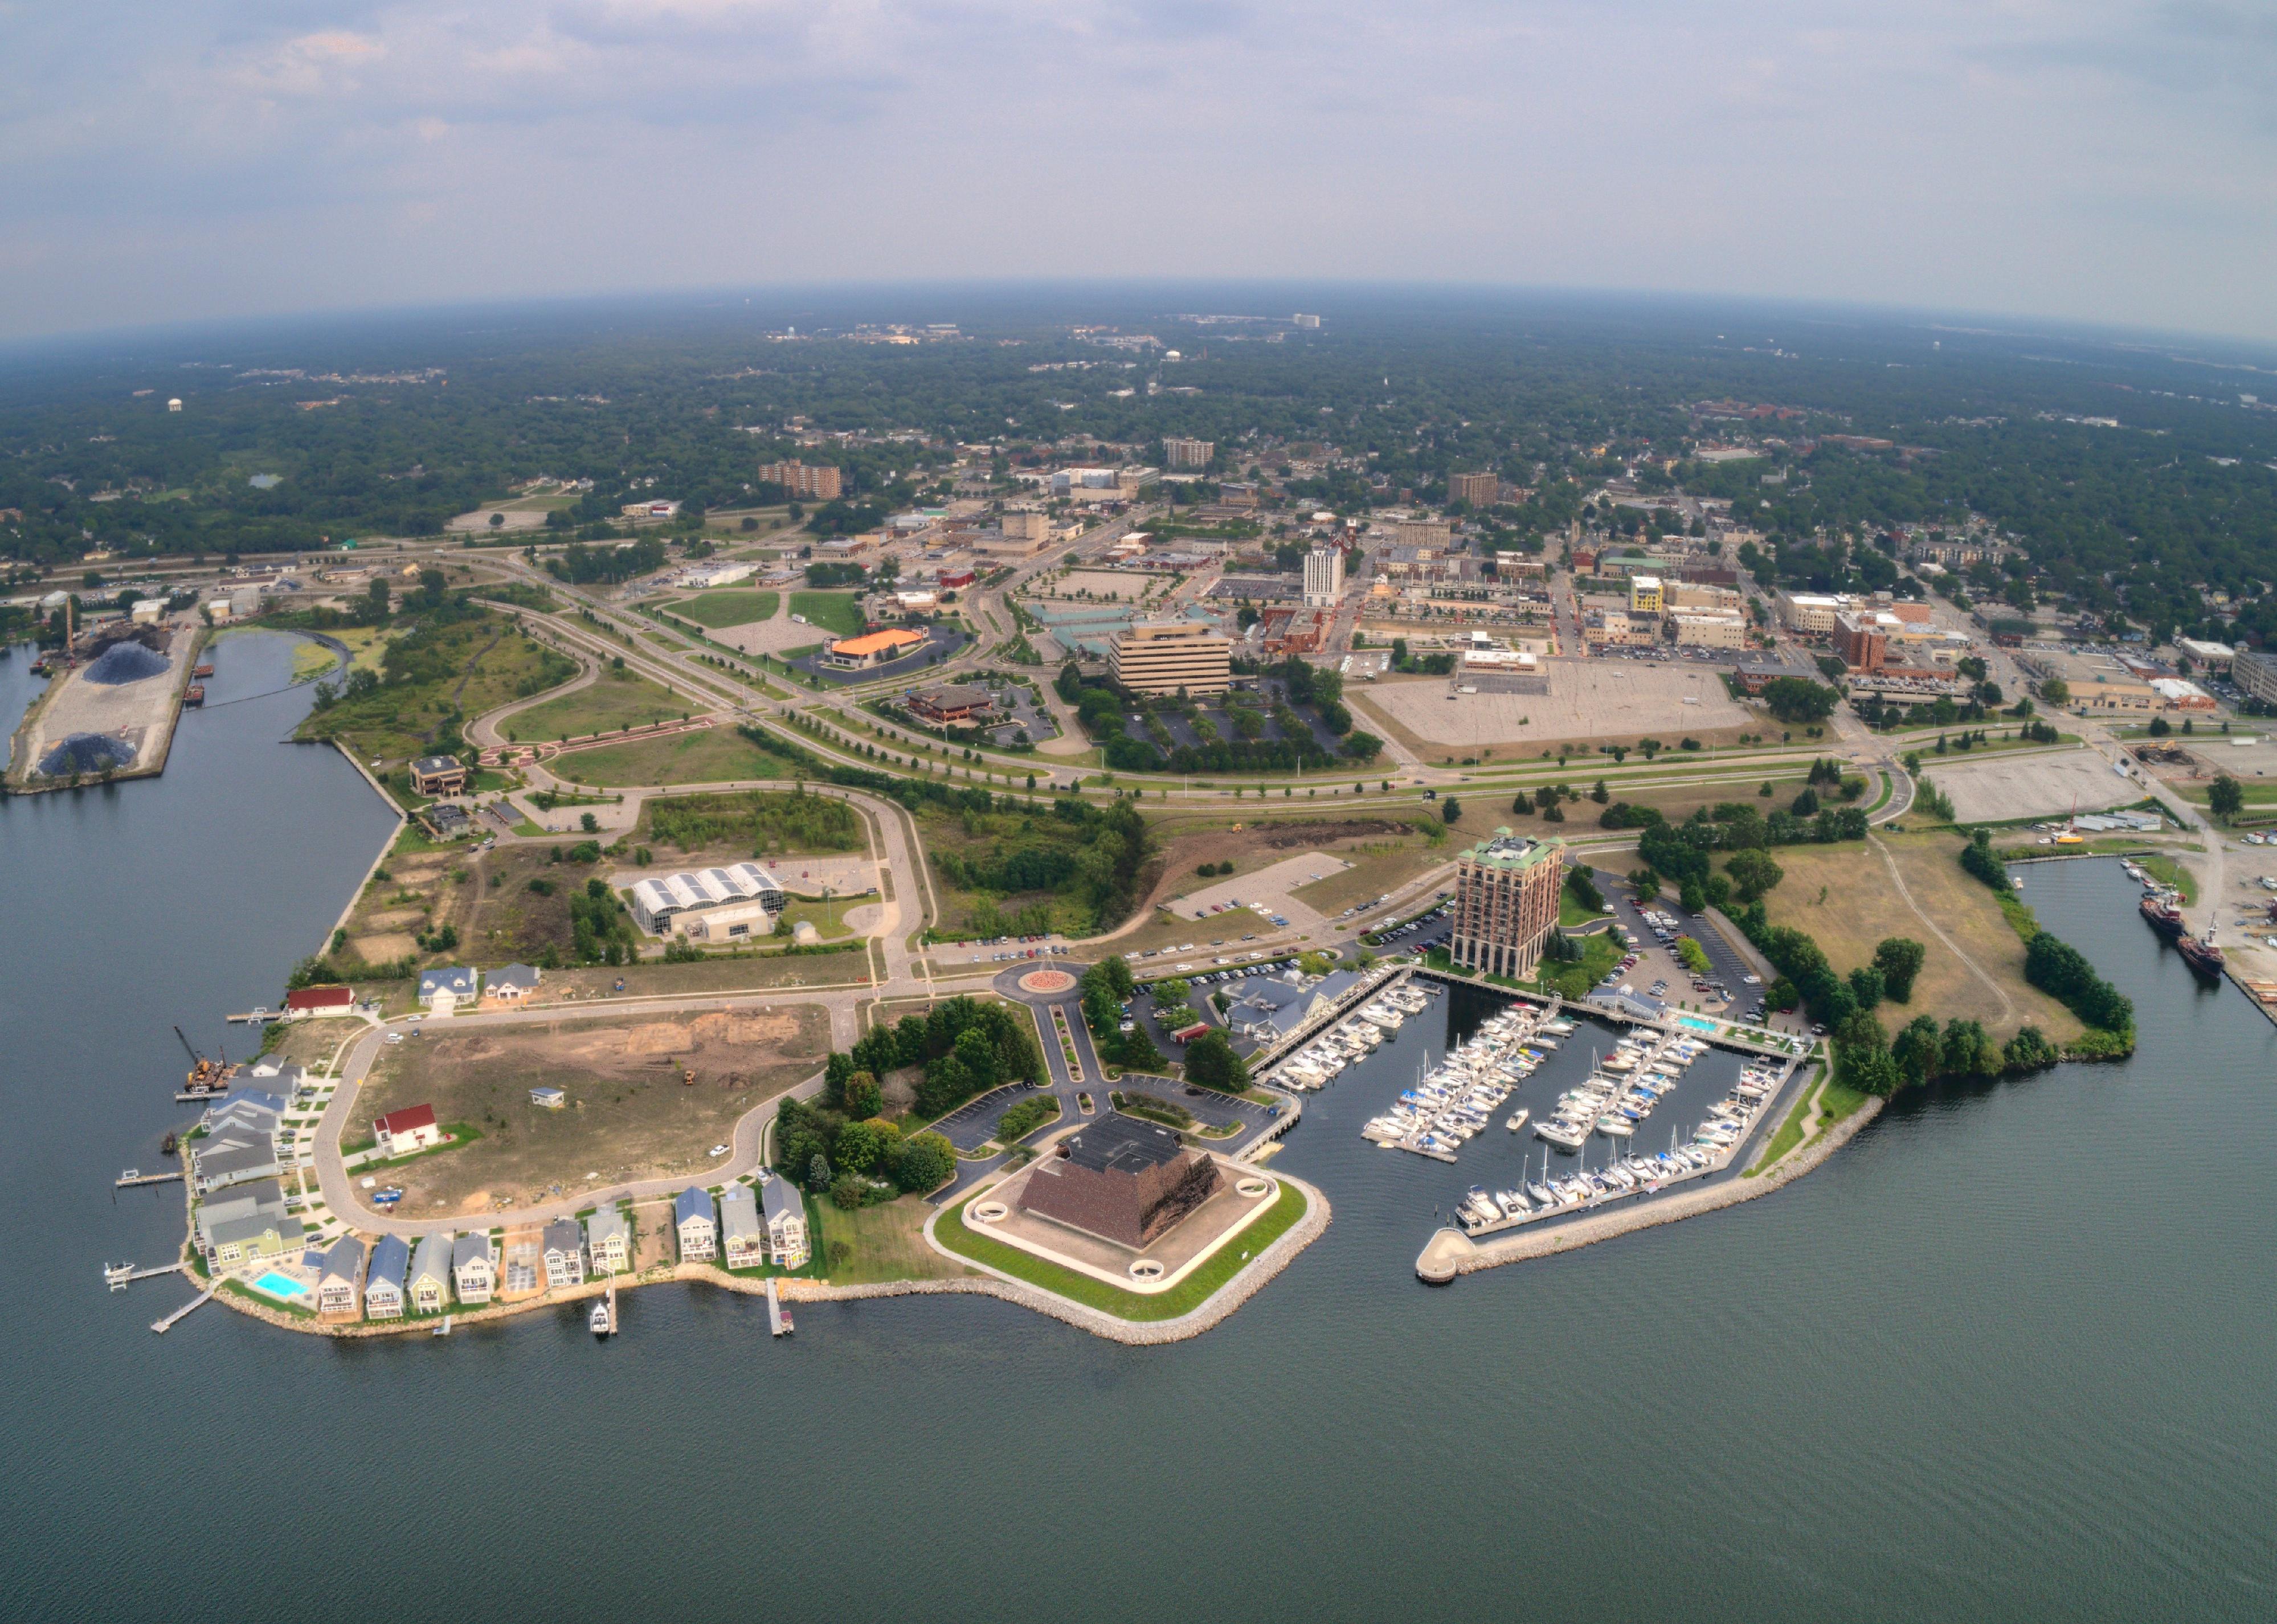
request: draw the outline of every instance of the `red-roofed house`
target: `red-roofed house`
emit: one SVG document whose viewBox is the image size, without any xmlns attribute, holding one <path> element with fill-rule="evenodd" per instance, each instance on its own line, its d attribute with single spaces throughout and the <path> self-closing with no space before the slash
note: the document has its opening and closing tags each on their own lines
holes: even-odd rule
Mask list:
<svg viewBox="0 0 2277 1624">
<path fill-rule="evenodd" d="M 423 1104 L 396 1110 L 374 1121 L 377 1152 L 382 1158 L 391 1159 L 440 1144 L 443 1139 L 432 1105 Z"/>
<path fill-rule="evenodd" d="M 286 995 L 286 1009 L 288 1017 L 297 1018 L 345 1017 L 353 1013 L 354 1003 L 353 989 L 347 987 L 316 987 L 291 991 Z"/>
</svg>

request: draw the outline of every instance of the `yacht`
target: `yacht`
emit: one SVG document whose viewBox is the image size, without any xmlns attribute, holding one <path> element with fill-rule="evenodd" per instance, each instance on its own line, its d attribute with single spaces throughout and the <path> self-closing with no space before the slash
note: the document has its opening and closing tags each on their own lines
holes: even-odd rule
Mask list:
<svg viewBox="0 0 2277 1624">
<path fill-rule="evenodd" d="M 1518 1132 L 1525 1125 L 1529 1117 L 1529 1110 L 1525 1108 L 1521 1108 L 1507 1120 L 1506 1128 L 1511 1132 Z"/>
</svg>

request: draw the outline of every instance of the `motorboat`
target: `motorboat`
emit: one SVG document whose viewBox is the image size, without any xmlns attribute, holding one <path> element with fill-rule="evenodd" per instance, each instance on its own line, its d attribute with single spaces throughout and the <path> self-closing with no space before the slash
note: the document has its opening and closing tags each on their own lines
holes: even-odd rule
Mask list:
<svg viewBox="0 0 2277 1624">
<path fill-rule="evenodd" d="M 1518 1132 L 1524 1126 L 1529 1117 L 1528 1109 L 1521 1108 L 1507 1120 L 1506 1128 L 1511 1132 Z"/>
</svg>

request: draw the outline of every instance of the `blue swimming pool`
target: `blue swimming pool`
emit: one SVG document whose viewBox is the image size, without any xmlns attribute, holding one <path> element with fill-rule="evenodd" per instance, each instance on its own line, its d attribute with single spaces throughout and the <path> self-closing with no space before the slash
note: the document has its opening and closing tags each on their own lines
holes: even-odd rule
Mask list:
<svg viewBox="0 0 2277 1624">
<path fill-rule="evenodd" d="M 1677 1017 L 1677 1024 L 1689 1029 L 1712 1034 L 1720 1030 L 1717 1023 L 1688 1015 Z"/>
<path fill-rule="evenodd" d="M 272 1271 L 264 1274 L 253 1283 L 256 1289 L 278 1299 L 289 1301 L 309 1295 L 307 1286 L 296 1280 Z"/>
</svg>

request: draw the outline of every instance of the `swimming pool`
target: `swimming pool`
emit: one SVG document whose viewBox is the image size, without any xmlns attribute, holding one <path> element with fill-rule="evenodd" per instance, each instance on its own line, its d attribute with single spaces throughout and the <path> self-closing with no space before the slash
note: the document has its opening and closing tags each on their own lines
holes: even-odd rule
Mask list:
<svg viewBox="0 0 2277 1624">
<path fill-rule="evenodd" d="M 270 1270 L 253 1282 L 255 1289 L 284 1300 L 291 1300 L 309 1295 L 308 1287 L 301 1282 Z"/>
<path fill-rule="evenodd" d="M 1693 1016 L 1686 1015 L 1677 1017 L 1677 1024 L 1687 1028 L 1703 1033 L 1713 1033 L 1720 1030 L 1719 1025 L 1716 1023 Z"/>
</svg>

